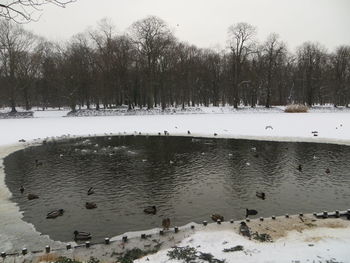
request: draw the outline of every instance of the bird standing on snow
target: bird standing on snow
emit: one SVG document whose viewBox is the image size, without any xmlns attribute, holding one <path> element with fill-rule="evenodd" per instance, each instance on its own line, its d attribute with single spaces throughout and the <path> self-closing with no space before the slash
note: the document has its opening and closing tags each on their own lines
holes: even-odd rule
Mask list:
<svg viewBox="0 0 350 263">
<path fill-rule="evenodd" d="M 245 236 L 250 238 L 251 236 L 250 230 L 246 223 L 245 222 L 241 222 L 240 224 L 239 231 L 242 236 Z"/>
</svg>

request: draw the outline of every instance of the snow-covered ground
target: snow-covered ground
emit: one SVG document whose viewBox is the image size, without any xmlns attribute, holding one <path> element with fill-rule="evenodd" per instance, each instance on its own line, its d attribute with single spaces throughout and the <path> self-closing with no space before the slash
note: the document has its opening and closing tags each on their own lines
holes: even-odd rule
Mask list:
<svg viewBox="0 0 350 263">
<path fill-rule="evenodd" d="M 303 262 L 350 262 L 349 258 L 350 254 L 348 247 L 350 243 L 350 238 L 349 231 L 345 231 L 341 229 L 317 228 L 312 230 L 306 230 L 301 233 L 294 231 L 287 236 L 272 243 L 261 243 L 250 240 L 230 230 L 221 230 L 211 231 L 205 230 L 195 233 L 181 242 L 176 246 L 183 247 L 189 246 L 195 248 L 199 252 L 212 254 L 216 259 L 223 260 L 228 263 L 235 262 L 253 263 L 258 262 L 280 263 Z M 139 263 L 155 262 L 160 263 L 178 263 L 184 261 L 176 260 L 170 260 L 167 254 L 173 249 L 167 249 L 135 261 Z M 243 246 L 243 251 L 227 252 L 222 251 L 237 246 Z M 312 241 L 320 238 L 317 242 Z M 206 261 L 196 261 L 200 263 Z"/>
<path fill-rule="evenodd" d="M 206 136 L 213 137 L 215 132 L 219 138 L 241 138 L 267 140 L 277 140 L 323 142 L 346 143 L 350 142 L 350 113 L 346 110 L 324 110 L 325 112 L 312 111 L 308 113 L 285 113 L 274 109 L 270 111 L 264 110 L 241 110 L 234 112 L 219 114 L 221 108 L 203 108 L 207 114 L 193 114 L 185 115 L 181 114 L 165 115 L 119 116 L 84 117 L 61 117 L 66 115 L 68 111 L 34 111 L 34 118 L 24 119 L 0 119 L 0 145 L 7 145 L 15 143 L 20 139 L 31 140 L 38 138 L 66 135 L 66 134 L 81 136 L 96 134 L 101 135 L 108 133 L 116 134 L 125 132 L 129 134 L 136 132 L 155 134 L 166 130 L 172 135 L 186 135 L 189 130 L 192 136 Z M 313 136 L 312 131 L 318 131 L 318 137 Z M 267 125 L 273 127 L 267 129 Z"/>
<path fill-rule="evenodd" d="M 350 145 L 350 112 L 346 109 L 339 110 L 327 109 L 316 109 L 308 113 L 285 113 L 280 109 L 276 108 L 272 110 L 250 110 L 228 111 L 217 108 L 205 108 L 203 114 L 187 114 L 118 116 L 84 117 L 64 117 L 68 111 L 34 111 L 34 118 L 24 119 L 0 119 L 0 158 L 4 158 L 10 152 L 23 147 L 25 143 L 18 143 L 22 139 L 31 142 L 38 138 L 59 137 L 63 135 L 78 136 L 113 134 L 129 134 L 138 133 L 154 135 L 168 131 L 170 135 L 188 136 L 188 130 L 194 136 L 199 136 L 223 138 L 241 138 L 263 140 L 296 141 L 343 144 Z M 181 246 L 189 245 L 197 247 L 199 251 L 211 253 L 217 258 L 228 260 L 225 262 L 292 262 L 297 259 L 301 262 L 350 262 L 350 250 L 346 248 L 346 244 L 350 244 L 350 227 L 345 228 L 318 228 L 300 233 L 292 232 L 285 237 L 273 243 L 261 244 L 247 240 L 236 234 L 229 231 L 199 231 L 182 241 Z M 4 184 L 4 172 L 0 164 L 0 249 L 10 249 L 20 245 L 11 243 L 15 234 L 11 235 L 11 231 L 17 229 L 23 229 L 23 240 L 42 239 L 38 244 L 42 245 L 48 242 L 47 237 L 39 237 L 34 228 L 21 220 L 21 215 L 17 206 L 10 201 L 11 194 Z M 167 251 L 161 251 L 156 254 L 148 257 L 151 262 L 180 262 L 170 260 L 166 256 Z M 242 252 L 223 253 L 222 249 L 238 243 L 246 248 L 246 253 Z M 305 238 L 311 234 L 315 241 L 311 248 Z M 313 131 L 319 132 L 317 137 L 313 136 Z M 322 239 L 317 239 L 317 235 L 322 235 Z M 139 262 L 147 262 L 145 257 Z M 253 250 L 257 253 L 248 253 Z"/>
</svg>

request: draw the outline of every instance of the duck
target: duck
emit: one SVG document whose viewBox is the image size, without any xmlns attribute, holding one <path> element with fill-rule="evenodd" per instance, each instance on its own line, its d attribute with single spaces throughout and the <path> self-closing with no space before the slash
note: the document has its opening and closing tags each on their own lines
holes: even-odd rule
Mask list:
<svg viewBox="0 0 350 263">
<path fill-rule="evenodd" d="M 94 192 L 93 187 L 90 187 L 87 192 L 87 195 L 91 195 L 95 193 Z"/>
<path fill-rule="evenodd" d="M 239 233 L 243 236 L 249 237 L 250 239 L 251 235 L 250 230 L 246 223 L 245 222 L 241 222 L 240 225 L 239 229 Z"/>
<path fill-rule="evenodd" d="M 264 192 L 256 191 L 256 195 L 257 197 L 262 199 L 265 200 L 265 193 Z"/>
<path fill-rule="evenodd" d="M 32 200 L 40 198 L 39 197 L 39 196 L 35 194 L 31 194 L 31 193 L 27 195 L 28 200 Z"/>
<path fill-rule="evenodd" d="M 36 167 L 41 166 L 44 164 L 40 161 L 36 159 L 35 162 Z"/>
<path fill-rule="evenodd" d="M 64 209 L 57 209 L 59 210 L 55 210 L 48 213 L 46 217 L 48 219 L 53 219 L 59 216 L 62 216 L 64 212 Z"/>
<path fill-rule="evenodd" d="M 214 132 L 214 136 L 217 136 L 219 134 L 215 133 Z"/>
<path fill-rule="evenodd" d="M 302 166 L 303 165 L 299 164 L 297 169 L 301 172 L 302 170 Z"/>
<path fill-rule="evenodd" d="M 169 218 L 165 218 L 167 219 L 163 219 L 162 222 L 163 229 L 167 229 L 165 230 L 169 229 L 171 222 Z"/>
<path fill-rule="evenodd" d="M 324 171 L 328 174 L 330 173 L 330 169 L 328 168 Z"/>
<path fill-rule="evenodd" d="M 85 232 L 83 232 L 75 230 L 74 233 L 74 239 L 75 241 L 82 240 L 88 240 L 92 238 L 91 233 Z"/>
<path fill-rule="evenodd" d="M 212 214 L 211 217 L 212 220 L 216 222 L 219 220 L 224 221 L 224 217 L 222 215 L 216 214 Z"/>
<path fill-rule="evenodd" d="M 258 211 L 253 209 L 246 209 L 246 217 L 248 217 L 250 215 L 254 215 L 258 214 Z"/>
<path fill-rule="evenodd" d="M 150 206 L 146 207 L 143 211 L 145 212 L 143 213 L 150 214 L 156 214 L 157 210 L 156 206 Z"/>
<path fill-rule="evenodd" d="M 189 135 L 192 133 L 188 130 L 187 133 Z"/>
<path fill-rule="evenodd" d="M 97 207 L 96 203 L 90 202 L 86 202 L 85 206 L 87 210 L 88 209 L 92 209 L 97 208 Z"/>
<path fill-rule="evenodd" d="M 20 188 L 21 189 L 19 189 L 22 194 L 23 194 L 23 193 L 25 189 L 22 184 Z"/>
</svg>

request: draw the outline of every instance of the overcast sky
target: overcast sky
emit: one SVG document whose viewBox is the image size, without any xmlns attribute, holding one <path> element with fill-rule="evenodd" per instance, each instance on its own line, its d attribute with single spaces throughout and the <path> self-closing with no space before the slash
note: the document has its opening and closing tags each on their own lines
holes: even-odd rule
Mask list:
<svg viewBox="0 0 350 263">
<path fill-rule="evenodd" d="M 258 30 L 258 40 L 263 41 L 269 33 L 274 32 L 278 33 L 292 51 L 299 45 L 306 41 L 318 41 L 330 50 L 341 44 L 350 45 L 350 0 L 209 0 L 78 0 L 74 3 L 69 5 L 64 9 L 51 6 L 46 6 L 40 20 L 26 25 L 27 28 L 52 40 L 65 40 L 77 33 L 82 32 L 90 26 L 95 26 L 99 20 L 106 17 L 111 19 L 119 33 L 123 33 L 132 23 L 149 15 L 155 15 L 165 20 L 173 30 L 178 39 L 201 47 L 222 48 L 226 47 L 227 30 L 229 26 L 238 22 L 246 22 L 256 26 Z"/>
</svg>

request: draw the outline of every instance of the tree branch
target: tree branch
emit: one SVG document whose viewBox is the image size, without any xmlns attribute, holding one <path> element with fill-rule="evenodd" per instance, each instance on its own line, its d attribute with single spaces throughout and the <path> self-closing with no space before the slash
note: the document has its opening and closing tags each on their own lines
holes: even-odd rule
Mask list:
<svg viewBox="0 0 350 263">
<path fill-rule="evenodd" d="M 5 0 L 0 0 L 0 18 L 3 18 L 7 20 L 11 20 L 17 23 L 26 23 L 38 20 L 38 19 L 34 17 L 34 13 L 35 14 L 42 11 L 42 6 L 48 4 L 52 4 L 64 8 L 67 4 L 77 1 L 75 0 L 64 0 L 66 1 L 58 0 L 11 0 L 3 1 Z"/>
</svg>

